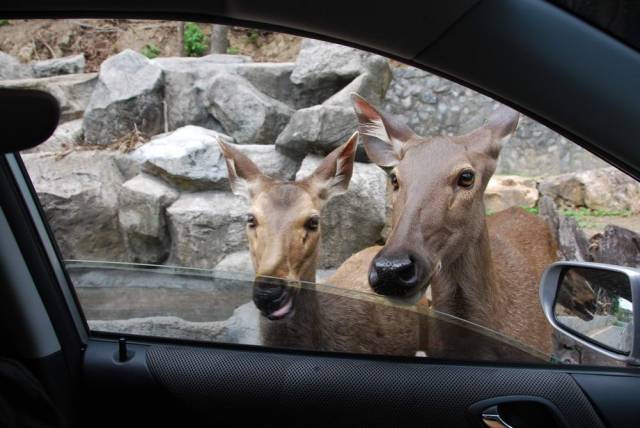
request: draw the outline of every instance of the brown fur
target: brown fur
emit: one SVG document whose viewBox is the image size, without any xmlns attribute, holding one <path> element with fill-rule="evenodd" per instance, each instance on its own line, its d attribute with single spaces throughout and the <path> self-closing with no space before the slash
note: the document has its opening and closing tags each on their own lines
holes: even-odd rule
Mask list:
<svg viewBox="0 0 640 428">
<path fill-rule="evenodd" d="M 431 285 L 433 309 L 485 326 L 547 353 L 551 350 L 551 329 L 539 305 L 538 286 L 543 270 L 556 259 L 556 251 L 550 231 L 542 219 L 519 208 L 512 208 L 491 216 L 485 220 L 483 196 L 487 184 L 494 171 L 502 142 L 516 129 L 518 115 L 503 107 L 491 117 L 485 126 L 465 135 L 454 137 L 423 138 L 416 135 L 399 121 L 379 113 L 365 101 L 358 97 L 354 100 L 360 123 L 359 130 L 369 157 L 381 166 L 392 167 L 399 184 L 393 193 L 392 230 L 385 246 L 366 249 L 348 259 L 328 282 L 360 289 L 368 285 L 368 273 L 373 259 L 392 253 L 408 252 L 425 261 L 429 274 L 425 278 Z M 430 346 L 445 346 L 450 338 L 434 330 L 427 333 Z M 456 184 L 463 170 L 472 170 L 475 175 L 475 183 L 467 189 Z"/>
</svg>

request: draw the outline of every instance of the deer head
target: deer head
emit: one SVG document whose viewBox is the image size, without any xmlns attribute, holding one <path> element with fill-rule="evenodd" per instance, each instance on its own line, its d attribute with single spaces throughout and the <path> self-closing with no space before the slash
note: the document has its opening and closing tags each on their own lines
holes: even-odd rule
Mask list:
<svg viewBox="0 0 640 428">
<path fill-rule="evenodd" d="M 346 191 L 352 175 L 357 139 L 355 133 L 347 142 L 328 154 L 309 177 L 298 181 L 281 181 L 264 175 L 250 159 L 232 145 L 218 141 L 227 166 L 230 185 L 233 193 L 247 198 L 250 204 L 246 228 L 252 260 L 256 275 L 253 292 L 254 302 L 264 315 L 272 319 L 281 319 L 293 310 L 296 288 L 287 286 L 292 282 L 304 281 L 315 282 L 316 265 L 319 249 L 322 209 L 330 198 Z"/>
<path fill-rule="evenodd" d="M 389 176 L 392 187 L 392 229 L 385 245 L 371 263 L 368 276 L 370 287 L 379 294 L 406 298 L 419 297 L 439 270 L 445 268 L 462 255 L 463 250 L 486 233 L 485 214 L 483 194 L 490 178 L 494 172 L 502 144 L 515 131 L 520 115 L 504 105 L 494 112 L 485 125 L 467 134 L 451 137 L 424 138 L 417 135 L 402 122 L 378 111 L 355 93 L 352 98 L 359 123 L 358 130 L 369 158 L 379 166 L 390 169 Z"/>
</svg>

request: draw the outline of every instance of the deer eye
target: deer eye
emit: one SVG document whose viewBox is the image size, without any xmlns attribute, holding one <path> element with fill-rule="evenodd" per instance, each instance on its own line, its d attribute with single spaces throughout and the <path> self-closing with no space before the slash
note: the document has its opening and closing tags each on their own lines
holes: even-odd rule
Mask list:
<svg viewBox="0 0 640 428">
<path fill-rule="evenodd" d="M 305 224 L 305 228 L 312 231 L 316 231 L 318 229 L 319 225 L 320 217 L 317 215 L 313 215 L 307 220 Z"/>
<path fill-rule="evenodd" d="M 469 188 L 473 186 L 475 178 L 475 174 L 473 171 L 469 170 L 463 170 L 460 174 L 458 178 L 457 184 L 462 187 L 467 188 Z"/>
<path fill-rule="evenodd" d="M 393 187 L 394 191 L 399 189 L 399 183 L 396 174 L 392 172 L 391 174 L 390 172 L 390 180 Z"/>
<path fill-rule="evenodd" d="M 246 216 L 246 220 L 248 227 L 253 228 L 255 228 L 257 225 L 257 221 L 254 215 L 252 214 L 247 214 Z"/>
</svg>

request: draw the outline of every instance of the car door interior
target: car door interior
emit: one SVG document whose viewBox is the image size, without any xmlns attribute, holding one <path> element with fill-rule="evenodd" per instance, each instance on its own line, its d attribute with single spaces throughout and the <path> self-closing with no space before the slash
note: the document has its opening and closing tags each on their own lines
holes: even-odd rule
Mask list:
<svg viewBox="0 0 640 428">
<path fill-rule="evenodd" d="M 40 381 L 69 426 L 181 425 L 242 425 L 251 421 L 259 426 L 487 426 L 628 427 L 640 421 L 640 376 L 636 369 L 470 362 L 307 352 L 89 332 L 69 279 L 59 263 L 59 253 L 18 157 L 13 152 L 33 145 L 33 139 L 49 135 L 58 110 L 42 107 L 31 109 L 32 115 L 44 120 L 31 123 L 35 130 L 27 137 L 7 115 L 0 118 L 5 154 L 0 161 L 0 201 L 2 209 L 1 282 L 5 285 L 0 303 L 2 355 L 24 363 Z M 513 105 L 635 176 L 640 178 L 640 151 L 629 142 L 629 136 L 640 136 L 640 105 L 632 95 L 640 93 L 640 54 L 551 4 L 533 2 L 459 1 L 441 6 L 401 2 L 393 7 L 375 4 L 365 10 L 333 1 L 317 7 L 320 12 L 296 2 L 190 2 L 92 2 L 56 1 L 43 6 L 27 2 L 0 5 L 0 14 L 9 17 L 137 16 L 197 19 L 273 29 L 318 37 L 373 50 L 440 73 Z M 604 67 L 606 61 L 620 79 L 597 79 L 590 66 Z M 4 105 L 13 94 L 0 91 L 0 104 Z M 523 49 L 536 64 L 524 63 Z M 553 42 L 557 38 L 576 45 Z M 34 96 L 32 102 L 40 102 L 45 98 Z M 421 33 L 424 23 L 433 23 Z"/>
</svg>

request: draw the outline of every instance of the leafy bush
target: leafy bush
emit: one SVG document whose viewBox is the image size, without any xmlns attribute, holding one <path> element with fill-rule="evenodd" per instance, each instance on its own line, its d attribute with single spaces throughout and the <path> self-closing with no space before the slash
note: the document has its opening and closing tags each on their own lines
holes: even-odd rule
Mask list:
<svg viewBox="0 0 640 428">
<path fill-rule="evenodd" d="M 0 19 L 0 26 L 4 26 L 9 24 L 9 20 L 5 19 Z"/>
<path fill-rule="evenodd" d="M 239 54 L 239 49 L 236 47 L 229 47 L 227 50 L 227 54 L 230 54 L 235 55 Z"/>
<path fill-rule="evenodd" d="M 145 56 L 150 59 L 154 59 L 155 58 L 160 54 L 160 50 L 156 45 L 151 43 L 146 45 L 142 48 L 141 53 Z"/>
<path fill-rule="evenodd" d="M 257 31 L 253 30 L 250 30 L 247 36 L 249 42 L 256 46 L 258 45 L 259 34 Z"/>
<path fill-rule="evenodd" d="M 203 56 L 207 51 L 208 47 L 206 37 L 198 25 L 192 22 L 187 22 L 185 26 L 183 41 L 184 45 L 184 50 L 187 56 Z"/>
</svg>

